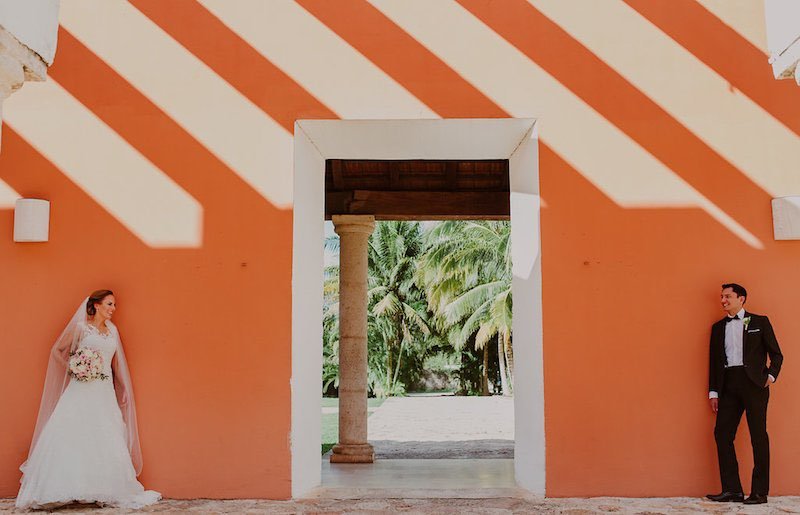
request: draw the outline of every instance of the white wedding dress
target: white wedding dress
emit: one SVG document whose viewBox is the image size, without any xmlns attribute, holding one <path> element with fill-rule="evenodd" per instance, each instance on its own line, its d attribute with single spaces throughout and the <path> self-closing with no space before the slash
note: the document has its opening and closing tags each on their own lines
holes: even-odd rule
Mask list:
<svg viewBox="0 0 800 515">
<path fill-rule="evenodd" d="M 78 346 L 93 348 L 102 354 L 104 371 L 109 379 L 84 382 L 71 379 L 42 432 L 28 460 L 22 467 L 21 487 L 16 502 L 17 508 L 50 508 L 73 502 L 93 503 L 135 509 L 157 502 L 161 497 L 158 492 L 145 490 L 137 478 L 125 440 L 123 419 L 116 399 L 112 375 L 111 363 L 117 348 L 117 338 L 113 332 L 103 336 L 94 326 L 81 324 L 84 335 Z"/>
</svg>

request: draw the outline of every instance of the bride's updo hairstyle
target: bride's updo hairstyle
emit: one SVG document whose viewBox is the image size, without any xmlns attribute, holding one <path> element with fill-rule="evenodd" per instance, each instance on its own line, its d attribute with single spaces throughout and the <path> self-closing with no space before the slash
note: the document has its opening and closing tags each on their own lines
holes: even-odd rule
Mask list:
<svg viewBox="0 0 800 515">
<path fill-rule="evenodd" d="M 94 305 L 96 303 L 101 303 L 103 299 L 109 295 L 113 295 L 112 291 L 107 289 L 103 289 L 94 291 L 89 297 L 87 301 L 86 308 L 87 315 L 92 316 L 96 315 L 96 309 Z"/>
</svg>

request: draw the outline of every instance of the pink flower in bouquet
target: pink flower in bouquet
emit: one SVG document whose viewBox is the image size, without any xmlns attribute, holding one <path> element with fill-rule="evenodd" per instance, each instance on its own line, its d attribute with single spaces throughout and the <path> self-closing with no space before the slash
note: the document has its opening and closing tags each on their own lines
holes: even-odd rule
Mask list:
<svg viewBox="0 0 800 515">
<path fill-rule="evenodd" d="M 102 356 L 97 350 L 84 347 L 70 353 L 69 366 L 69 374 L 78 381 L 87 382 L 97 379 L 104 380 L 109 377 L 103 373 L 103 360 Z"/>
</svg>

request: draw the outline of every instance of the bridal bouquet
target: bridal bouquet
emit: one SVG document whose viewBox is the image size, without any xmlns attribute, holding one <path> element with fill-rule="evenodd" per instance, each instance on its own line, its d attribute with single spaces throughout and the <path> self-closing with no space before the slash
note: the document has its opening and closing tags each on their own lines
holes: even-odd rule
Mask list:
<svg viewBox="0 0 800 515">
<path fill-rule="evenodd" d="M 103 380 L 108 379 L 108 375 L 102 373 L 103 367 L 103 359 L 101 354 L 97 351 L 93 349 L 84 347 L 70 353 L 69 366 L 69 374 L 79 381 L 86 382 L 98 379 Z"/>
</svg>

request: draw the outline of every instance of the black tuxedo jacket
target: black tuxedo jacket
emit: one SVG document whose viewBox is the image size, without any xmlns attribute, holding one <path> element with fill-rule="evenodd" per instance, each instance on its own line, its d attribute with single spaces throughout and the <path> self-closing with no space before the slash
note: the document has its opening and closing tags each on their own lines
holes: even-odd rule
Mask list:
<svg viewBox="0 0 800 515">
<path fill-rule="evenodd" d="M 745 311 L 745 318 L 750 317 L 750 322 L 744 330 L 743 339 L 743 362 L 747 376 L 758 386 L 764 387 L 770 374 L 777 380 L 783 361 L 783 357 L 772 327 L 767 316 L 758 315 Z M 709 391 L 717 391 L 721 396 L 724 386 L 724 370 L 726 365 L 725 342 L 725 335 L 726 317 L 712 325 L 710 345 Z"/>
</svg>

